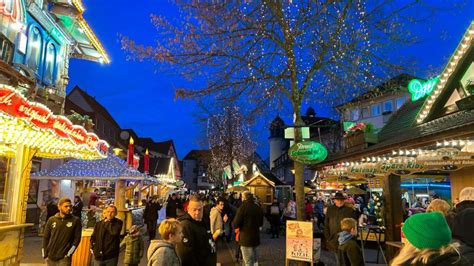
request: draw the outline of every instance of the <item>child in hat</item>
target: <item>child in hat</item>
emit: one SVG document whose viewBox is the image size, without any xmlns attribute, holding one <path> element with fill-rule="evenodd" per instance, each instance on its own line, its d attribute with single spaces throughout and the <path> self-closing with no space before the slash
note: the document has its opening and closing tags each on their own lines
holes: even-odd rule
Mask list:
<svg viewBox="0 0 474 266">
<path fill-rule="evenodd" d="M 466 259 L 460 255 L 459 248 L 459 243 L 451 243 L 452 234 L 444 216 L 441 212 L 417 213 L 406 220 L 402 228 L 405 238 L 404 245 L 397 257 L 394 258 L 391 265 L 470 265 Z"/>
<path fill-rule="evenodd" d="M 362 251 L 357 242 L 357 221 L 352 218 L 344 218 L 341 222 L 341 231 L 338 238 L 339 245 L 338 250 L 338 261 L 340 266 L 355 266 L 364 265 L 364 261 Z"/>
<path fill-rule="evenodd" d="M 128 266 L 138 266 L 143 255 L 144 251 L 144 242 L 142 237 L 140 233 L 140 229 L 137 225 L 133 225 L 129 230 L 129 234 L 124 238 L 120 244 L 120 249 L 125 248 L 124 264 Z"/>
</svg>

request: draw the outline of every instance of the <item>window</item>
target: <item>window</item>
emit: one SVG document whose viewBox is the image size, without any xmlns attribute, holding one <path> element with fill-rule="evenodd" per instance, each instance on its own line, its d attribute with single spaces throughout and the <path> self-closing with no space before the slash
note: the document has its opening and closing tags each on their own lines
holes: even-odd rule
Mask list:
<svg viewBox="0 0 474 266">
<path fill-rule="evenodd" d="M 385 101 L 383 107 L 384 114 L 386 112 L 392 112 L 393 110 L 393 104 L 392 100 L 388 101 Z"/>
<path fill-rule="evenodd" d="M 381 105 L 379 104 L 374 104 L 373 106 L 372 104 L 371 113 L 372 111 L 372 116 L 380 116 L 381 114 Z"/>
<path fill-rule="evenodd" d="M 401 98 L 397 98 L 396 103 L 396 109 L 398 110 L 405 102 L 405 97 L 399 97 Z"/>
<path fill-rule="evenodd" d="M 55 81 L 54 72 L 55 74 L 56 56 L 56 48 L 54 44 L 50 42 L 47 46 L 46 55 L 45 65 L 44 80 L 46 84 L 53 84 Z"/>
<path fill-rule="evenodd" d="M 0 60 L 9 64 L 12 62 L 14 49 L 13 50 L 13 45 L 5 36 L 0 33 Z"/>
<path fill-rule="evenodd" d="M 13 184 L 10 173 L 9 174 L 9 169 L 11 165 L 10 158 L 4 157 L 0 157 L 0 222 L 10 221 L 10 216 L 12 208 L 11 208 L 13 192 Z"/>
<path fill-rule="evenodd" d="M 367 107 L 363 107 L 362 110 L 362 118 L 366 118 L 370 117 L 370 109 Z"/>
<path fill-rule="evenodd" d="M 26 60 L 26 65 L 30 68 L 37 73 L 39 69 L 41 57 L 42 41 L 41 33 L 37 27 L 31 27 L 29 32 L 28 39 L 27 51 Z"/>
<path fill-rule="evenodd" d="M 359 108 L 354 108 L 351 112 L 351 119 L 352 121 L 356 121 L 359 120 L 360 116 L 360 112 Z"/>
</svg>

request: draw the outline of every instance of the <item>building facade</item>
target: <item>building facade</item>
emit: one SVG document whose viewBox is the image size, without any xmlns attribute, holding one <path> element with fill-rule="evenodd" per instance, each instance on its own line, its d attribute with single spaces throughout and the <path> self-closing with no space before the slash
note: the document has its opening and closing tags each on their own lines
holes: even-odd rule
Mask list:
<svg viewBox="0 0 474 266">
<path fill-rule="evenodd" d="M 0 4 L 0 85 L 3 93 L 16 99 L 15 105 L 24 106 L 12 113 L 12 102 L 1 101 L 2 134 L 8 131 L 10 136 L 29 132 L 43 138 L 42 142 L 33 142 L 24 137 L 8 143 L 2 137 L 0 157 L 1 164 L 0 187 L 0 251 L 0 265 L 18 265 L 22 256 L 24 230 L 32 225 L 26 221 L 28 206 L 42 204 L 34 200 L 38 197 L 29 198 L 29 194 L 38 195 L 43 190 L 50 190 L 50 187 L 41 188 L 29 179 L 30 170 L 36 171 L 51 164 L 52 160 L 40 158 L 99 158 L 103 155 L 87 154 L 87 151 L 81 151 L 80 140 L 73 137 L 82 135 L 82 139 L 92 140 L 91 144 L 97 141 L 96 135 L 78 127 L 72 128 L 71 122 L 62 116 L 66 89 L 69 79 L 69 59 L 74 58 L 84 58 L 94 61 L 107 63 L 108 59 L 104 49 L 83 17 L 84 8 L 81 1 L 3 0 Z M 28 121 L 18 119 L 14 116 L 23 111 L 22 117 L 30 116 Z M 16 152 L 6 153 L 4 147 L 15 146 Z M 48 148 L 46 138 L 50 138 L 57 145 Z M 79 151 L 72 153 L 63 147 L 68 146 Z M 60 125 L 53 130 L 39 130 L 38 128 L 54 127 Z M 23 127 L 8 128 L 13 122 Z"/>
<path fill-rule="evenodd" d="M 212 183 L 209 179 L 208 169 L 211 157 L 211 153 L 210 150 L 192 150 L 182 159 L 183 169 L 183 180 L 186 184 L 188 189 L 196 191 L 201 190 L 208 190 L 214 188 Z"/>
<path fill-rule="evenodd" d="M 341 122 L 364 123 L 370 123 L 377 129 L 381 129 L 388 121 L 393 114 L 399 109 L 411 98 L 407 88 L 409 83 L 414 77 L 407 74 L 402 74 L 388 80 L 385 82 L 363 94 L 349 102 L 335 108 L 340 112 Z"/>
</svg>

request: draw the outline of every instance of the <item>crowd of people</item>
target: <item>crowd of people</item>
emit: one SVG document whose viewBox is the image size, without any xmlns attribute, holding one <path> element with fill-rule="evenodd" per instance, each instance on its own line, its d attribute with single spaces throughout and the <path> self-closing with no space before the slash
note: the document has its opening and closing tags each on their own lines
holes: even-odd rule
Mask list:
<svg viewBox="0 0 474 266">
<path fill-rule="evenodd" d="M 238 245 L 234 255 L 245 265 L 254 265 L 258 260 L 257 248 L 260 244 L 260 235 L 265 217 L 270 224 L 269 232 L 272 238 L 280 238 L 286 220 L 295 220 L 297 216 L 296 204 L 292 199 L 285 205 L 275 198 L 271 204 L 267 205 L 260 204 L 258 198 L 247 191 L 239 195 L 229 194 L 189 195 L 181 198 L 176 194 L 171 194 L 163 207 L 157 197 L 151 197 L 146 201 L 143 217 L 150 244 L 146 253 L 140 226 L 135 225 L 130 228 L 128 234 L 122 239 L 120 234 L 124 223 L 116 218 L 117 208 L 110 204 L 103 212 L 103 218 L 94 225 L 94 230 L 90 241 L 94 264 L 102 266 L 117 265 L 121 250 L 125 250 L 124 261 L 125 265 L 138 265 L 145 253 L 149 265 L 217 265 L 217 251 L 227 241 L 237 241 Z M 459 201 L 452 209 L 449 203 L 441 199 L 435 199 L 426 207 L 426 212 L 414 214 L 406 219 L 402 228 L 404 244 L 399 253 L 389 264 L 394 265 L 474 265 L 474 188 L 469 187 L 462 190 L 459 196 Z M 304 218 L 315 223 L 316 233 L 322 231 L 327 249 L 333 253 L 334 260 L 339 265 L 364 265 L 364 258 L 358 242 L 358 231 L 365 222 L 359 218 L 370 214 L 362 202 L 350 198 L 338 191 L 331 199 L 332 205 L 320 198 L 306 200 Z M 43 256 L 49 265 L 70 265 L 72 255 L 77 248 L 81 239 L 81 222 L 74 208 L 81 207 L 80 199 L 71 200 L 65 198 L 57 200 L 57 213 L 50 217 L 46 225 L 43 244 Z M 158 218 L 162 207 L 166 209 L 166 217 Z M 159 239 L 156 239 L 156 229 L 159 233 Z"/>
<path fill-rule="evenodd" d="M 167 265 L 217 265 L 217 250 L 222 243 L 234 239 L 239 242 L 239 250 L 235 252 L 244 265 L 253 265 L 258 260 L 256 249 L 260 243 L 260 230 L 263 225 L 264 213 L 256 198 L 249 192 L 244 192 L 240 196 L 223 194 L 207 196 L 199 195 L 190 195 L 180 199 L 177 194 L 172 194 L 165 203 L 166 217 L 158 226 L 159 212 L 162 207 L 157 197 L 152 197 L 146 202 L 143 217 L 150 243 L 147 253 L 148 265 L 158 266 Z M 118 265 L 120 252 L 124 250 L 124 264 L 130 266 L 139 265 L 144 253 L 144 239 L 141 234 L 139 226 L 133 225 L 126 236 L 122 240 L 121 235 L 123 224 L 121 220 L 116 218 L 117 208 L 113 205 L 109 205 L 103 211 L 101 220 L 95 223 L 93 232 L 90 241 L 90 251 L 93 258 L 93 264 L 97 266 L 107 266 Z M 47 265 L 71 265 L 73 255 L 81 241 L 82 227 L 80 213 L 74 208 L 80 206 L 80 197 L 73 202 L 67 198 L 57 200 L 57 211 L 49 218 L 45 228 L 42 253 Z M 158 230 L 160 238 L 156 240 L 156 230 Z"/>
</svg>

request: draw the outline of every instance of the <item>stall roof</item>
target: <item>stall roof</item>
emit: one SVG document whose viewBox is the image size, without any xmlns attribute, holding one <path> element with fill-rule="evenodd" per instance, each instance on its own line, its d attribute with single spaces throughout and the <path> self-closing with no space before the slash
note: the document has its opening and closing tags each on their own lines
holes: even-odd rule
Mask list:
<svg viewBox="0 0 474 266">
<path fill-rule="evenodd" d="M 110 153 L 108 157 L 104 159 L 92 161 L 81 160 L 73 159 L 50 171 L 46 170 L 31 174 L 31 179 L 54 179 L 77 180 L 150 180 L 154 179 L 134 169 L 128 167 L 126 162 L 112 153 Z"/>
<path fill-rule="evenodd" d="M 48 158 L 75 158 L 91 160 L 105 158 L 107 155 L 109 144 L 105 141 L 100 139 L 94 133 L 88 132 L 81 126 L 75 125 L 66 117 L 59 115 L 55 115 L 45 106 L 41 104 L 29 101 L 14 88 L 7 85 L 0 84 L 0 155 L 5 156 L 14 156 L 17 144 L 22 144 L 32 149 L 34 153 L 34 156 Z"/>
<path fill-rule="evenodd" d="M 437 111 L 446 109 L 446 105 L 455 88 L 459 87 L 458 84 L 465 70 L 474 60 L 474 22 L 473 20 L 463 36 L 459 45 L 454 52 L 441 76 L 440 83 L 436 85 L 436 89 L 430 96 L 418 101 L 414 102 L 409 101 L 393 115 L 378 135 L 379 139 L 378 143 L 360 151 L 348 152 L 342 152 L 331 156 L 324 162 L 315 167 L 333 164 L 342 160 L 346 160 L 364 156 L 368 154 L 381 154 L 390 152 L 393 149 L 398 149 L 405 146 L 419 146 L 428 144 L 448 138 L 472 136 L 472 130 L 474 127 L 474 109 L 458 110 L 451 113 L 435 116 Z"/>
<path fill-rule="evenodd" d="M 72 36 L 76 43 L 72 52 L 72 55 L 77 58 L 81 58 L 89 60 L 109 64 L 110 60 L 104 48 L 92 29 L 84 18 L 83 15 L 85 8 L 81 0 L 66 1 L 62 0 L 55 0 L 53 4 L 51 11 L 58 19 L 67 32 Z"/>
</svg>

